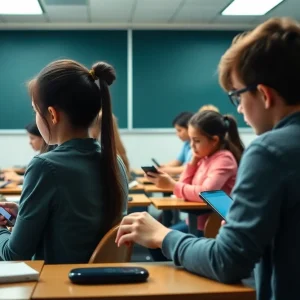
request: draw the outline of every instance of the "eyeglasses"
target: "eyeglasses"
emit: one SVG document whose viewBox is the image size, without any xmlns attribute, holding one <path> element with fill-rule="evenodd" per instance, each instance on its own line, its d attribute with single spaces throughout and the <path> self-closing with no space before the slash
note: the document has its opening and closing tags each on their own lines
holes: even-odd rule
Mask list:
<svg viewBox="0 0 300 300">
<path fill-rule="evenodd" d="M 235 107 L 238 107 L 240 105 L 241 99 L 241 94 L 248 91 L 252 91 L 256 89 L 257 87 L 257 85 L 251 85 L 244 88 L 237 90 L 233 90 L 228 92 L 228 95 L 231 102 Z"/>
</svg>

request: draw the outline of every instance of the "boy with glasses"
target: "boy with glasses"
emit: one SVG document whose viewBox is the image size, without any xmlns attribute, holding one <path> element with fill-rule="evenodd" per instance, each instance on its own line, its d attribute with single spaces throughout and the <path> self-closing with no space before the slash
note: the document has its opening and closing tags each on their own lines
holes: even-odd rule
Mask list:
<svg viewBox="0 0 300 300">
<path fill-rule="evenodd" d="M 165 256 L 194 273 L 227 283 L 236 282 L 248 276 L 254 267 L 257 295 L 257 300 L 274 299 L 298 299 L 298 289 L 300 274 L 300 191 L 299 187 L 300 177 L 300 75 L 300 27 L 298 23 L 286 18 L 276 18 L 269 20 L 235 41 L 221 59 L 219 67 L 219 77 L 221 86 L 228 92 L 231 101 L 259 136 L 246 150 L 240 164 L 236 184 L 232 194 L 233 204 L 226 218 L 227 222 L 221 229 L 215 239 L 199 238 L 165 228 L 146 213 L 129 215 L 123 219 L 117 238 L 118 245 L 133 241 L 148 247 L 161 248 Z"/>
</svg>

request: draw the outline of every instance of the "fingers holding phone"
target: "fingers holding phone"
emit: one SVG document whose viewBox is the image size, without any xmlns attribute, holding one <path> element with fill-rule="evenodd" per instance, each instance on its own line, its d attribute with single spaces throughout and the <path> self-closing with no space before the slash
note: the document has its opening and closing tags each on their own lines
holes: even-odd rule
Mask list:
<svg viewBox="0 0 300 300">
<path fill-rule="evenodd" d="M 16 203 L 10 202 L 0 202 L 0 226 L 10 226 L 10 227 L 14 226 L 15 222 L 18 212 L 18 206 Z"/>
<path fill-rule="evenodd" d="M 173 190 L 176 183 L 176 182 L 172 177 L 167 174 L 157 170 L 155 167 L 148 168 L 146 167 L 142 167 L 146 175 L 146 177 L 150 182 L 154 183 L 157 187 L 165 189 L 171 189 Z"/>
</svg>

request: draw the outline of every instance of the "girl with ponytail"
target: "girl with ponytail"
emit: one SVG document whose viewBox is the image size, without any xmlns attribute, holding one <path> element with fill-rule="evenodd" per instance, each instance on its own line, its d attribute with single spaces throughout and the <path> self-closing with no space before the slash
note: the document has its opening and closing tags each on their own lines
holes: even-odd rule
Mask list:
<svg viewBox="0 0 300 300">
<path fill-rule="evenodd" d="M 127 205 L 128 184 L 124 165 L 117 155 L 115 143 L 110 93 L 109 88 L 116 78 L 116 74 L 112 66 L 103 62 L 95 63 L 91 70 L 72 60 L 60 60 L 49 63 L 29 84 L 29 90 L 38 128 L 45 142 L 50 145 L 58 145 L 53 151 L 41 154 L 33 158 L 25 174 L 23 189 L 19 207 L 13 203 L 6 203 L 1 206 L 17 218 L 15 226 L 11 233 L 5 229 L 5 220 L 0 217 L 0 242 L 2 246 L 0 252 L 0 260 L 28 260 L 32 258 L 44 261 L 48 264 L 75 263 L 87 263 L 98 243 L 108 230 L 118 223 L 126 213 Z M 101 143 L 89 137 L 89 128 L 99 113 L 102 109 L 101 132 Z"/>
<path fill-rule="evenodd" d="M 199 192 L 211 190 L 223 190 L 228 194 L 230 194 L 235 182 L 238 167 L 244 148 L 243 144 L 238 133 L 237 123 L 233 117 L 228 115 L 224 116 L 217 112 L 208 110 L 194 114 L 189 123 L 188 132 L 191 142 L 191 147 L 193 154 L 191 161 L 188 163 L 178 182 L 177 182 L 168 175 L 164 173 L 157 174 L 151 173 L 147 174 L 147 179 L 159 187 L 172 189 L 177 198 L 183 198 L 187 201 L 203 202 L 199 197 Z M 199 237 L 202 233 L 208 214 L 198 216 L 198 225 Z M 174 225 L 172 229 L 188 232 L 188 227 L 185 222 Z"/>
</svg>

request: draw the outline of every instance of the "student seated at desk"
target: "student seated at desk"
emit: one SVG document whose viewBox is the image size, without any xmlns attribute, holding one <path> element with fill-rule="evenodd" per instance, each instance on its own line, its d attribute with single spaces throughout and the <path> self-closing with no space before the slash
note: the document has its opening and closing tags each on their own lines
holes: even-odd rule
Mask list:
<svg viewBox="0 0 300 300">
<path fill-rule="evenodd" d="M 8 208 L 16 217 L 16 223 L 11 233 L 6 229 L 3 217 L 0 218 L 0 258 L 4 260 L 29 260 L 33 257 L 37 260 L 44 260 L 48 264 L 75 263 L 87 263 L 92 253 L 101 239 L 107 231 L 117 224 L 127 212 L 128 186 L 124 164 L 117 157 L 115 144 L 109 87 L 115 79 L 115 72 L 112 66 L 101 62 L 94 65 L 91 71 L 75 61 L 67 60 L 60 60 L 48 64 L 29 85 L 29 90 L 32 97 L 32 105 L 35 112 L 37 125 L 43 138 L 49 145 L 58 144 L 55 150 L 34 157 L 27 169 L 19 207 L 12 203 L 1 203 L 1 207 Z M 103 113 L 102 118 L 101 147 L 99 142 L 89 137 L 89 128 L 101 109 Z"/>
<path fill-rule="evenodd" d="M 127 157 L 126 150 L 122 141 L 120 135 L 118 128 L 118 124 L 117 119 L 113 114 L 113 127 L 115 139 L 115 141 L 117 153 L 121 158 L 126 168 L 126 171 L 128 179 L 130 178 L 130 170 L 129 161 Z M 91 127 L 89 131 L 91 137 L 100 141 L 101 141 L 101 131 L 102 115 L 102 111 L 101 111 Z"/>
<path fill-rule="evenodd" d="M 28 134 L 29 139 L 29 143 L 34 151 L 40 153 L 45 150 L 47 145 L 46 144 L 40 133 L 35 121 L 26 126 L 25 128 Z M 16 172 L 12 170 L 8 170 L 10 171 L 4 171 L 3 173 L 3 177 L 5 181 L 11 181 L 15 183 L 16 184 L 22 184 L 23 182 L 24 176 L 20 175 Z M 24 169 L 25 173 L 26 169 Z"/>
<path fill-rule="evenodd" d="M 211 104 L 208 104 L 203 106 L 199 109 L 198 113 L 199 112 L 205 111 L 207 110 L 214 111 L 220 113 L 220 110 L 215 106 Z"/>
<path fill-rule="evenodd" d="M 300 23 L 287 18 L 272 18 L 257 27 L 252 31 L 236 40 L 223 56 L 219 65 L 219 79 L 222 86 L 228 93 L 231 102 L 244 117 L 258 136 L 245 151 L 240 164 L 236 184 L 232 194 L 233 204 L 226 218 L 227 222 L 220 230 L 215 239 L 198 238 L 166 228 L 146 213 L 135 213 L 124 218 L 116 240 L 119 244 L 135 242 L 147 247 L 161 248 L 166 256 L 193 273 L 226 283 L 235 283 L 248 276 L 255 266 L 256 300 L 265 300 L 298 299 L 299 293 L 300 263 L 300 191 L 299 187 L 300 177 L 300 95 L 299 91 L 300 81 Z"/>
<path fill-rule="evenodd" d="M 237 124 L 235 120 L 232 116 L 223 115 L 213 111 L 207 110 L 205 111 L 196 113 L 189 122 L 188 131 L 191 142 L 192 151 L 193 155 L 191 160 L 186 166 L 178 182 L 165 173 L 155 174 L 149 172 L 148 180 L 152 182 L 159 187 L 173 189 L 174 193 L 177 198 L 183 198 L 187 201 L 203 202 L 199 197 L 199 193 L 203 191 L 214 190 L 223 190 L 229 195 L 235 183 L 238 167 L 244 147 L 238 133 Z M 198 236 L 202 236 L 205 224 L 209 214 L 209 212 L 198 217 Z M 187 223 L 183 221 L 172 226 L 171 229 L 177 230 L 187 233 L 189 229 Z M 155 256 L 155 252 L 151 252 L 154 259 L 158 260 L 159 255 Z"/>
<path fill-rule="evenodd" d="M 179 139 L 183 141 L 183 145 L 181 150 L 177 158 L 177 159 L 161 165 L 160 170 L 167 173 L 171 175 L 177 175 L 181 174 L 184 169 L 184 165 L 190 161 L 191 157 L 191 153 L 190 140 L 188 134 L 188 123 L 190 119 L 193 115 L 193 113 L 189 112 L 183 112 L 178 115 L 175 118 L 172 123 L 173 126 L 176 130 L 176 135 L 177 135 Z"/>
</svg>

